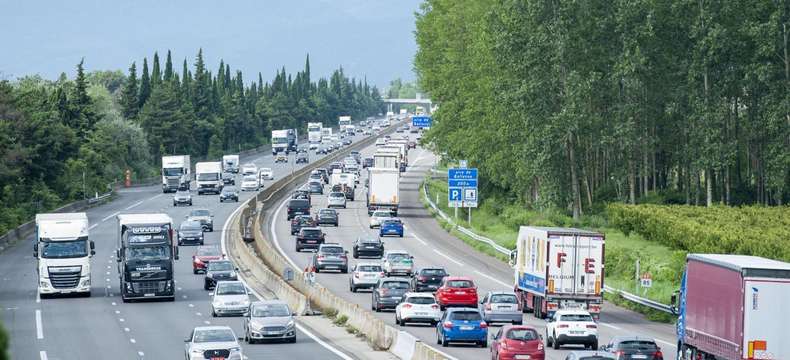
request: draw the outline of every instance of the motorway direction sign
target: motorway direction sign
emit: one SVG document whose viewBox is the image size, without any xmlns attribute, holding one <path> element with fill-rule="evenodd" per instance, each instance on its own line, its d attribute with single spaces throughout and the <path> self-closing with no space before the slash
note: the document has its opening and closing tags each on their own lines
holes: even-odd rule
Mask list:
<svg viewBox="0 0 790 360">
<path fill-rule="evenodd" d="M 431 127 L 432 119 L 430 116 L 413 116 L 412 119 L 412 126 L 423 128 L 426 128 Z"/>
<path fill-rule="evenodd" d="M 478 169 L 474 168 L 452 168 L 448 170 L 448 200 L 451 207 L 477 207 L 478 203 Z"/>
</svg>

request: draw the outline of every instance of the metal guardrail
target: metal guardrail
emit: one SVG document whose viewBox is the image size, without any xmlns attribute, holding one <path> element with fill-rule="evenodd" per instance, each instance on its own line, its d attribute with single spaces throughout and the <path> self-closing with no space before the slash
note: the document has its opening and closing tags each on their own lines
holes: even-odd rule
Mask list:
<svg viewBox="0 0 790 360">
<path fill-rule="evenodd" d="M 498 244 L 493 240 L 475 233 L 471 230 L 459 225 L 449 216 L 440 209 L 431 199 L 428 192 L 427 185 L 423 182 L 423 193 L 430 207 L 444 220 L 450 224 L 453 228 L 475 240 L 489 245 L 497 251 L 509 257 L 513 251 Z M 618 294 L 628 301 L 657 310 L 671 314 L 675 314 L 673 307 L 650 299 L 644 298 L 634 294 L 605 285 L 604 291 L 614 294 Z"/>
</svg>

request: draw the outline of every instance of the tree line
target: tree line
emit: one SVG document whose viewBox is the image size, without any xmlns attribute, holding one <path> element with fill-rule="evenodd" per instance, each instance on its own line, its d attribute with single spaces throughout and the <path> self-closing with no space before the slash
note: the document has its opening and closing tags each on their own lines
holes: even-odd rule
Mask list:
<svg viewBox="0 0 790 360">
<path fill-rule="evenodd" d="M 416 16 L 418 52 L 414 61 L 421 85 L 440 106 L 427 139 L 452 158 L 466 158 L 479 167 L 488 187 L 528 206 L 559 206 L 571 210 L 576 218 L 604 201 L 687 203 L 710 206 L 715 203 L 783 205 L 790 199 L 790 57 L 787 50 L 790 31 L 790 1 L 652 0 L 581 1 L 535 0 L 426 0 Z"/>
<path fill-rule="evenodd" d="M 135 179 L 157 176 L 162 154 L 191 154 L 193 159 L 216 158 L 227 152 L 236 152 L 269 142 L 271 129 L 288 128 L 306 129 L 307 121 L 320 121 L 328 125 L 336 124 L 339 115 L 350 115 L 355 118 L 373 115 L 384 110 L 378 89 L 365 81 L 348 77 L 340 67 L 328 77 L 312 80 L 308 55 L 304 68 L 293 76 L 280 68 L 272 81 L 265 83 L 260 73 L 251 81 L 245 80 L 241 71 L 231 71 L 231 65 L 221 62 L 215 73 L 207 69 L 201 49 L 192 66 L 184 59 L 179 71 L 175 69 L 169 50 L 162 67 L 158 54 L 154 54 L 151 62 L 143 58 L 141 69 L 132 61 L 128 75 L 120 71 L 85 71 L 83 61 L 77 65 L 75 79 L 69 79 L 64 73 L 54 82 L 36 75 L 23 77 L 14 81 L 0 80 L 0 196 L 0 234 L 28 220 L 36 213 L 50 210 L 64 203 L 107 191 L 108 184 L 122 179 L 127 168 Z"/>
</svg>

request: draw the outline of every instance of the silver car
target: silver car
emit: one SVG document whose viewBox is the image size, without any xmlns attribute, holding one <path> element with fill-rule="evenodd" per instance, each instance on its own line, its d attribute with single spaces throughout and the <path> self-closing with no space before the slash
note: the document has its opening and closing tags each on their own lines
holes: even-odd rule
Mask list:
<svg viewBox="0 0 790 360">
<path fill-rule="evenodd" d="M 383 265 L 385 276 L 391 276 L 395 274 L 402 274 L 406 276 L 411 276 L 414 269 L 414 258 L 406 250 L 392 250 L 390 251 L 386 251 L 383 257 Z"/>
<path fill-rule="evenodd" d="M 173 206 L 178 206 L 181 204 L 185 204 L 189 206 L 192 206 L 192 199 L 191 194 L 189 190 L 177 190 L 173 198 Z"/>
<path fill-rule="evenodd" d="M 385 219 L 392 217 L 392 215 L 391 211 L 387 210 L 375 210 L 370 217 L 369 223 L 369 227 L 372 229 L 380 226 L 382 221 Z"/>
<path fill-rule="evenodd" d="M 258 301 L 251 304 L 249 313 L 245 319 L 244 323 L 245 335 L 245 340 L 250 344 L 266 340 L 284 340 L 291 343 L 296 343 L 296 333 L 294 315 L 289 308 L 286 303 L 280 300 L 268 300 L 264 301 Z"/>
<path fill-rule="evenodd" d="M 240 281 L 217 281 L 213 294 L 211 308 L 211 312 L 214 317 L 227 315 L 236 316 L 243 316 L 248 314 L 250 304 L 249 295 L 246 286 Z"/>
<path fill-rule="evenodd" d="M 204 231 L 213 232 L 213 220 L 214 216 L 209 210 L 205 209 L 196 209 L 191 211 L 189 215 L 185 216 L 186 219 L 200 222 L 204 230 Z"/>
<path fill-rule="evenodd" d="M 242 349 L 238 342 L 235 334 L 231 328 L 227 326 L 201 326 L 195 328 L 185 340 L 185 359 L 190 360 L 221 359 L 236 360 L 241 360 L 245 358 L 242 352 Z"/>
<path fill-rule="evenodd" d="M 349 288 L 351 292 L 356 292 L 360 288 L 370 288 L 374 287 L 378 280 L 384 276 L 383 269 L 381 265 L 382 264 L 369 262 L 370 263 L 360 263 L 353 266 L 349 280 Z"/>
<path fill-rule="evenodd" d="M 479 308 L 484 317 L 485 321 L 490 324 L 496 322 L 501 322 L 512 323 L 518 325 L 522 324 L 523 320 L 523 313 L 519 306 L 515 293 L 508 291 L 489 291 L 486 295 L 480 302 Z"/>
<path fill-rule="evenodd" d="M 346 197 L 344 193 L 340 192 L 333 192 L 329 194 L 328 199 L 328 206 L 326 207 L 330 208 L 339 207 L 346 208 Z"/>
</svg>

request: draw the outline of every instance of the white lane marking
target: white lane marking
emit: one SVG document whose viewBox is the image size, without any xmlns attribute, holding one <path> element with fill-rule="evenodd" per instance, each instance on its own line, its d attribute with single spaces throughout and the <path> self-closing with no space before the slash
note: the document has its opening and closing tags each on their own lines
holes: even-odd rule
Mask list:
<svg viewBox="0 0 790 360">
<path fill-rule="evenodd" d="M 659 339 L 656 338 L 655 340 L 666 345 L 671 346 L 678 346 L 676 345 L 678 344 L 674 343 Z"/>
<path fill-rule="evenodd" d="M 458 265 L 459 266 L 464 266 L 463 263 L 460 262 L 441 252 L 435 249 L 433 249 L 434 252 L 443 257 Z"/>
<path fill-rule="evenodd" d="M 119 318 L 119 322 L 125 322 L 125 319 L 123 318 Z"/>
<path fill-rule="evenodd" d="M 136 343 L 136 340 L 133 338 L 131 338 L 130 341 L 132 343 Z"/>
<path fill-rule="evenodd" d="M 599 323 L 599 324 L 604 326 L 615 330 L 620 331 L 623 329 L 619 327 L 611 324 L 600 322 Z"/>
<path fill-rule="evenodd" d="M 411 235 L 422 244 L 425 245 L 427 245 L 427 242 L 423 241 L 415 232 L 411 232 Z M 405 226 L 404 229 L 407 229 Z"/>
<path fill-rule="evenodd" d="M 142 204 L 145 200 L 141 200 L 125 208 L 124 210 L 129 210 Z"/>
<path fill-rule="evenodd" d="M 193 308 L 194 306 L 194 305 L 190 303 L 189 305 L 188 303 L 188 307 Z"/>
<path fill-rule="evenodd" d="M 36 333 L 38 340 L 45 338 L 44 337 L 43 332 L 43 326 L 42 319 L 41 310 L 35 310 Z"/>
<path fill-rule="evenodd" d="M 130 328 L 126 327 L 124 329 L 125 332 L 130 332 Z"/>
<path fill-rule="evenodd" d="M 211 322 L 206 320 L 205 322 L 204 320 L 204 324 L 206 325 L 210 325 L 211 323 Z"/>
<path fill-rule="evenodd" d="M 41 301 L 40 294 L 37 290 L 36 292 L 36 303 L 40 303 Z"/>
<path fill-rule="evenodd" d="M 119 214 L 120 214 L 120 212 L 116 212 L 102 219 L 101 222 L 104 222 L 111 219 Z"/>
<path fill-rule="evenodd" d="M 499 284 L 504 286 L 504 287 L 508 288 L 512 287 L 512 284 L 508 284 L 493 277 L 481 272 L 476 270 L 475 273 L 486 278 L 495 282 Z"/>
<path fill-rule="evenodd" d="M 94 224 L 90 226 L 89 229 L 89 230 L 93 230 L 94 228 L 98 226 L 98 224 Z"/>
<path fill-rule="evenodd" d="M 153 200 L 164 195 L 165 194 L 161 194 L 161 193 L 159 194 L 154 196 L 146 200 Z"/>
<path fill-rule="evenodd" d="M 202 316 L 202 313 L 198 312 L 194 314 L 197 316 Z"/>
<path fill-rule="evenodd" d="M 40 360 L 48 360 L 48 357 L 46 351 L 40 351 Z"/>
<path fill-rule="evenodd" d="M 272 238 L 272 241 L 277 249 L 286 259 L 292 265 L 294 269 L 300 269 L 300 268 L 291 257 L 286 254 L 286 253 L 281 247 L 278 240 L 275 229 L 276 221 L 279 217 L 280 212 L 284 208 L 288 200 L 287 196 L 281 203 L 275 211 L 273 219 L 271 223 L 270 230 Z"/>
<path fill-rule="evenodd" d="M 143 357 L 144 357 L 144 352 L 140 351 L 137 352 L 138 356 Z"/>
<path fill-rule="evenodd" d="M 117 303 L 115 302 L 111 302 L 112 307 L 113 306 L 117 306 Z"/>
</svg>

